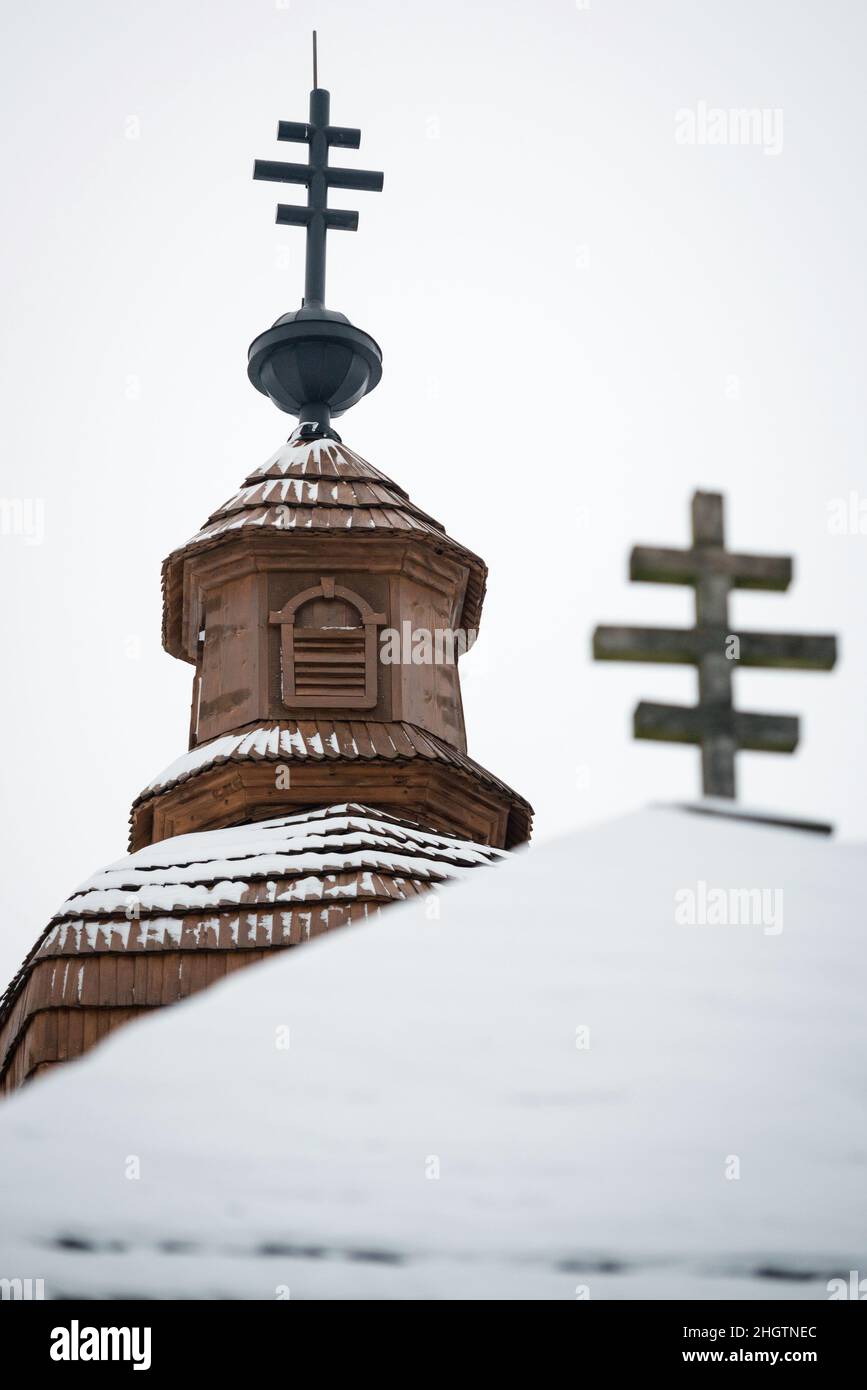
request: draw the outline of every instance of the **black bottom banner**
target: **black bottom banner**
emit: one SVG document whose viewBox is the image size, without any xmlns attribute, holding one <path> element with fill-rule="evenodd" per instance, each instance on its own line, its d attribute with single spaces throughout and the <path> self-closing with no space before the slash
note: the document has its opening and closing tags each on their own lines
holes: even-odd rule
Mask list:
<svg viewBox="0 0 867 1390">
<path fill-rule="evenodd" d="M 325 1341 L 311 1322 L 311 1303 L 286 1302 L 49 1302 L 10 1300 L 0 1303 L 0 1315 L 7 1348 L 13 1345 L 21 1368 L 56 1378 L 98 1375 L 101 1370 L 155 1375 L 178 1370 L 224 1375 L 285 1361 L 289 1338 L 301 1337 L 305 1360 L 316 1347 L 328 1357 L 323 1369 L 331 1377 L 340 1369 L 342 1348 L 349 1374 L 359 1375 L 362 1350 L 371 1346 L 370 1305 L 360 1339 L 340 1337 L 351 1328 L 351 1305 L 339 1303 L 340 1313 Z M 867 1324 L 860 1305 L 805 1301 L 726 1303 L 575 1301 L 566 1317 L 551 1327 L 581 1341 L 570 1343 L 570 1355 L 591 1358 L 596 1370 L 640 1369 L 664 1374 L 675 1368 L 801 1365 L 834 1373 L 861 1361 Z M 455 1372 L 455 1349 L 444 1337 L 443 1311 L 431 1322 L 429 1312 L 414 1329 L 406 1305 L 401 1306 L 401 1326 L 392 1343 L 379 1343 L 374 1363 L 407 1367 L 407 1334 L 425 1337 L 423 1370 L 435 1373 L 441 1348 L 443 1374 Z M 492 1351 L 504 1354 L 529 1337 L 538 1348 L 538 1326 L 533 1318 L 525 1333 L 513 1321 L 507 1338 L 498 1329 L 495 1339 L 477 1322 L 469 1346 L 463 1328 L 461 1361 L 474 1343 L 477 1361 L 492 1371 Z M 386 1324 L 375 1335 L 388 1335 Z"/>
</svg>

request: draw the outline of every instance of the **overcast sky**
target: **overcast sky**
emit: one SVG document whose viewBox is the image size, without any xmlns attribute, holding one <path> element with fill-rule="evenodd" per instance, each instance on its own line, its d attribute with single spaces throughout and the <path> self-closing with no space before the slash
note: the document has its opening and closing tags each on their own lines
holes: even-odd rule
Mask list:
<svg viewBox="0 0 867 1390">
<path fill-rule="evenodd" d="M 856 0 L 810 5 L 783 0 L 540 0 L 499 4 L 213 0 L 7 4 L 2 52 L 3 305 L 0 497 L 11 503 L 1 540 L 4 741 L 1 972 L 4 981 L 63 897 L 85 876 L 125 851 L 129 803 L 187 744 L 191 669 L 161 650 L 159 563 L 283 441 L 291 425 L 245 379 L 248 342 L 301 297 L 303 234 L 273 225 L 277 186 L 251 182 L 252 159 L 288 157 L 274 139 L 277 119 L 306 119 L 311 26 L 320 29 L 320 81 L 331 90 L 334 123 L 362 127 L 362 150 L 345 161 L 386 172 L 384 194 L 347 194 L 341 205 L 360 209 L 360 232 L 329 237 L 329 302 L 375 336 L 384 350 L 383 384 L 338 424 L 344 438 L 487 561 L 492 572 L 478 646 L 462 663 L 470 753 L 533 801 L 539 839 L 659 799 L 687 799 L 698 791 L 698 750 L 631 741 L 631 709 L 638 698 L 692 702 L 696 675 L 688 668 L 592 664 L 589 637 L 596 622 L 689 623 L 692 591 L 626 582 L 632 543 L 685 544 L 692 488 L 725 490 L 731 546 L 797 556 L 790 595 L 738 594 L 732 610 L 736 626 L 839 633 L 842 655 L 835 674 L 739 673 L 735 692 L 741 708 L 802 715 L 802 746 L 795 757 L 748 754 L 738 760 L 741 798 L 753 804 L 834 819 L 844 837 L 867 837 L 865 722 L 867 534 L 829 530 L 835 498 L 867 502 L 865 470 L 865 12 Z M 745 108 L 765 114 L 749 144 L 711 113 Z"/>
</svg>

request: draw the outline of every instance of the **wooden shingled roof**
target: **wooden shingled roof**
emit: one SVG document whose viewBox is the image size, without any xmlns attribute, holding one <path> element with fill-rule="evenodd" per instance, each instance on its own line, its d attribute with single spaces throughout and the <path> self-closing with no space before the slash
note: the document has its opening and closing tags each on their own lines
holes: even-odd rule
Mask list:
<svg viewBox="0 0 867 1390">
<path fill-rule="evenodd" d="M 406 722 L 312 719 L 296 721 L 289 719 L 216 738 L 180 756 L 146 787 L 133 803 L 132 818 L 140 804 L 217 765 L 250 761 L 288 762 L 299 761 L 351 761 L 396 763 L 422 760 L 467 772 L 484 785 L 509 799 L 510 805 L 508 844 L 509 848 L 529 840 L 533 813 L 529 803 L 496 776 L 445 741 Z"/>
<path fill-rule="evenodd" d="M 183 597 L 183 570 L 185 557 L 236 538 L 240 532 L 300 536 L 318 533 L 381 537 L 385 534 L 418 541 L 438 553 L 446 553 L 466 567 L 468 579 L 460 625 L 465 629 L 478 629 L 487 579 L 487 566 L 477 555 L 449 537 L 441 523 L 417 507 L 402 488 L 344 444 L 326 438 L 309 441 L 287 442 L 265 464 L 248 475 L 239 491 L 213 513 L 199 532 L 163 562 L 164 620 L 164 645 L 175 655 L 183 656 L 181 644 L 174 635 L 180 631 Z"/>
<path fill-rule="evenodd" d="M 415 899 L 449 880 L 507 857 L 504 851 L 430 831 L 394 815 L 349 803 L 240 826 L 178 836 L 127 855 L 88 879 L 61 905 L 0 1001 L 0 1089 L 14 1087 L 39 1069 L 86 1049 L 115 1024 L 126 1022 L 141 1010 L 171 1003 L 212 983 L 241 965 L 350 923 L 364 921 L 389 903 Z"/>
</svg>

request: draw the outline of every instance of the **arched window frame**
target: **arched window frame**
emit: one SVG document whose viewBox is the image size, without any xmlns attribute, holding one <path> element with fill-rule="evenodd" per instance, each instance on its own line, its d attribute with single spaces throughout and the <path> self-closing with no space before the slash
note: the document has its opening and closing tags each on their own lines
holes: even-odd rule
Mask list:
<svg viewBox="0 0 867 1390">
<path fill-rule="evenodd" d="M 362 595 L 336 582 L 333 577 L 322 577 L 319 583 L 304 590 L 287 602 L 281 610 L 270 612 L 269 621 L 281 628 L 281 686 L 283 703 L 289 708 L 324 709 L 351 708 L 373 709 L 377 702 L 377 629 L 386 623 L 386 614 L 376 612 Z M 326 634 L 330 646 L 343 640 L 357 645 L 357 633 L 363 630 L 364 670 L 364 691 L 351 690 L 297 694 L 297 678 L 299 667 L 303 668 L 304 658 L 299 659 L 296 649 L 296 614 L 305 604 L 318 598 L 329 600 L 340 599 L 355 609 L 361 620 L 359 628 L 347 629 L 304 628 L 305 639 Z M 340 655 L 322 655 L 318 660 L 325 664 L 339 664 Z"/>
</svg>

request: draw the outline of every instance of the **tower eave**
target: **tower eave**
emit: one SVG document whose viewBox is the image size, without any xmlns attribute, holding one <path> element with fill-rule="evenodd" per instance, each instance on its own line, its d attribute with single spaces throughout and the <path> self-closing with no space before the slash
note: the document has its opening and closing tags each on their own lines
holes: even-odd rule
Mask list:
<svg viewBox="0 0 867 1390">
<path fill-rule="evenodd" d="M 174 836 L 259 820 L 339 799 L 375 803 L 394 814 L 409 817 L 434 831 L 509 850 L 530 840 L 534 808 L 505 782 L 443 739 L 404 721 L 380 721 L 320 718 L 287 719 L 221 736 L 197 747 L 173 763 L 136 797 L 130 815 L 130 850 Z M 284 769 L 282 778 L 274 775 L 277 767 Z"/>
<path fill-rule="evenodd" d="M 200 560 L 213 560 L 220 551 L 235 557 L 250 555 L 257 568 L 282 567 L 305 568 L 321 558 L 323 541 L 331 537 L 340 548 L 329 563 L 339 568 L 366 567 L 367 558 L 377 541 L 382 542 L 384 533 L 355 531 L 350 538 L 330 527 L 310 528 L 293 536 L 290 555 L 285 530 L 276 524 L 266 528 L 262 526 L 231 530 L 217 536 L 193 540 L 167 557 L 162 566 L 162 645 L 168 653 L 195 666 L 197 638 L 201 620 L 196 594 L 195 574 Z M 457 625 L 466 632 L 478 632 L 487 586 L 487 565 L 477 556 L 445 535 L 399 532 L 390 536 L 396 559 L 399 554 L 416 556 L 420 563 L 435 564 L 441 557 L 457 565 L 465 575 L 464 597 Z"/>
</svg>

